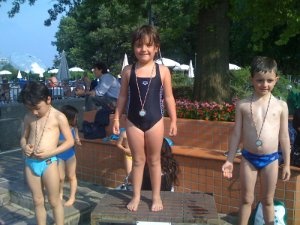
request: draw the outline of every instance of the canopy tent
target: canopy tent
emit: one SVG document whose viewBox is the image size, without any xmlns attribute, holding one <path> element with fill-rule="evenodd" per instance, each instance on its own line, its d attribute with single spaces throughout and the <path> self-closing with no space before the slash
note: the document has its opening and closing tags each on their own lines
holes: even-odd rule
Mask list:
<svg viewBox="0 0 300 225">
<path fill-rule="evenodd" d="M 6 70 L 2 70 L 1 72 L 0 70 L 0 75 L 11 75 L 12 73 L 10 71 Z"/>
<path fill-rule="evenodd" d="M 162 64 L 168 67 L 180 67 L 180 63 L 177 62 L 171 59 L 165 58 L 160 58 L 155 61 L 155 62 L 159 64 Z"/>
<path fill-rule="evenodd" d="M 60 81 L 67 80 L 70 78 L 70 75 L 67 61 L 65 51 L 63 51 L 61 55 L 60 63 L 59 68 L 57 75 L 57 77 Z"/>
<path fill-rule="evenodd" d="M 84 72 L 84 70 L 78 67 L 73 67 L 69 69 L 69 71 L 74 72 Z"/>
</svg>

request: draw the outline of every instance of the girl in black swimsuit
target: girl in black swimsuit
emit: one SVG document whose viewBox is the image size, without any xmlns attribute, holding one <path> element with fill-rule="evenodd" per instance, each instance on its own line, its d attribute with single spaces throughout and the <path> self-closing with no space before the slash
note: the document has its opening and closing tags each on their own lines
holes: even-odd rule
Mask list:
<svg viewBox="0 0 300 225">
<path fill-rule="evenodd" d="M 161 211 L 163 207 L 162 201 L 160 196 L 161 178 L 161 170 L 160 153 L 164 135 L 162 91 L 170 119 L 170 126 L 169 135 L 172 136 L 177 134 L 175 101 L 173 96 L 171 82 L 171 76 L 168 68 L 162 65 L 158 65 L 154 63 L 154 58 L 159 49 L 160 41 L 157 31 L 151 25 L 145 25 L 135 31 L 132 38 L 132 45 L 137 60 L 136 64 L 125 67 L 122 74 L 121 88 L 114 119 L 113 132 L 119 135 L 119 118 L 123 112 L 128 100 L 128 92 L 130 93 L 129 104 L 127 115 L 127 122 L 126 129 L 129 146 L 132 152 L 133 160 L 132 176 L 133 192 L 133 196 L 127 207 L 130 211 L 137 211 L 140 199 L 143 174 L 144 168 L 146 161 L 149 168 L 152 190 L 152 211 Z"/>
</svg>

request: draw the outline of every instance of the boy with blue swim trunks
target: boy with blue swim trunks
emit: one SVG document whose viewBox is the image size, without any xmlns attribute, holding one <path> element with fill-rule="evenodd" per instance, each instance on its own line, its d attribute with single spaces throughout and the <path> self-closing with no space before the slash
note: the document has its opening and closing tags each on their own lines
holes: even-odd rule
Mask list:
<svg viewBox="0 0 300 225">
<path fill-rule="evenodd" d="M 20 94 L 20 100 L 30 112 L 25 115 L 24 122 L 24 130 L 21 139 L 20 144 L 25 155 L 25 171 L 27 182 L 31 191 L 35 208 L 37 224 L 42 225 L 46 224 L 46 219 L 47 215 L 44 203 L 44 187 L 46 188 L 49 202 L 52 208 L 55 222 L 58 225 L 64 225 L 64 209 L 59 194 L 59 175 L 56 155 L 64 151 L 74 145 L 74 141 L 65 115 L 51 106 L 51 98 L 48 88 L 42 83 L 32 81 L 26 84 L 26 85 Z M 58 146 L 59 137 L 60 131 L 65 136 L 65 141 Z"/>
<path fill-rule="evenodd" d="M 278 145 L 279 141 L 282 149 L 284 164 L 282 170 L 282 178 L 284 182 L 290 179 L 290 144 L 288 128 L 288 108 L 285 102 L 274 97 L 271 92 L 279 78 L 277 75 L 277 64 L 275 60 L 267 57 L 255 57 L 251 66 L 251 79 L 254 89 L 253 94 L 249 97 L 238 102 L 236 108 L 235 124 L 229 147 L 229 152 L 227 160 L 222 168 L 224 178 L 231 178 L 233 169 L 233 161 L 240 142 L 243 144 L 242 157 L 240 168 L 241 200 L 239 216 L 239 225 L 247 225 L 251 212 L 251 206 L 254 200 L 255 185 L 258 173 L 260 174 L 261 192 L 262 199 L 261 200 L 263 208 L 265 224 L 274 224 L 274 206 L 273 201 L 278 175 Z"/>
<path fill-rule="evenodd" d="M 59 167 L 60 183 L 60 198 L 63 199 L 63 191 L 65 176 L 67 175 L 69 183 L 70 183 L 70 195 L 69 200 L 63 205 L 68 206 L 72 206 L 75 201 L 76 192 L 77 188 L 76 165 L 75 146 L 72 146 L 71 148 L 57 155 Z M 77 125 L 77 120 L 78 110 L 74 107 L 70 105 L 65 105 L 61 108 L 61 112 L 67 117 L 69 124 L 69 128 L 71 131 L 76 145 L 81 146 L 81 143 L 79 137 Z M 59 144 L 63 143 L 66 140 L 61 132 L 59 140 Z"/>
</svg>

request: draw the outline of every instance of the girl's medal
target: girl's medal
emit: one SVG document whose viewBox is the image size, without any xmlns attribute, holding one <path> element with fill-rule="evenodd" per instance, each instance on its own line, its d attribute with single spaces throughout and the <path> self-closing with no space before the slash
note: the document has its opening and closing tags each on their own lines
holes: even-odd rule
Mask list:
<svg viewBox="0 0 300 225">
<path fill-rule="evenodd" d="M 143 109 L 142 108 L 139 112 L 139 114 L 142 118 L 143 117 L 146 115 L 146 111 Z"/>
</svg>

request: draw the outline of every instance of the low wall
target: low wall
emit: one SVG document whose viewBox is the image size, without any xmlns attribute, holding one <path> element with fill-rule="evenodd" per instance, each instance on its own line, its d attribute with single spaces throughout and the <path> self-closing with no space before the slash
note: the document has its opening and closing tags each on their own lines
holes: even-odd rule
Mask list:
<svg viewBox="0 0 300 225">
<path fill-rule="evenodd" d="M 27 111 L 23 104 L 17 103 L 9 103 L 7 104 L 1 104 L 0 107 L 0 152 L 5 151 L 13 150 L 14 149 L 19 148 L 19 144 L 21 136 L 23 124 L 23 119 Z M 68 104 L 72 105 L 78 109 L 79 113 L 79 118 L 81 118 L 83 114 L 84 98 L 74 98 L 72 99 L 64 99 L 56 100 L 52 101 L 53 106 L 59 109 L 63 105 Z M 81 124 L 82 120 L 79 120 L 79 125 Z"/>
<path fill-rule="evenodd" d="M 174 155 L 180 166 L 179 186 L 175 187 L 175 191 L 180 192 L 192 192 L 197 191 L 213 193 L 216 202 L 216 206 L 219 213 L 233 214 L 237 214 L 239 208 L 240 196 L 239 169 L 240 161 L 240 156 L 234 160 L 235 166 L 233 178 L 229 180 L 222 177 L 221 168 L 226 159 L 223 152 L 228 150 L 229 136 L 234 123 L 203 121 L 183 119 L 178 119 L 178 135 L 172 138 L 176 146 L 172 147 Z M 110 187 L 116 187 L 123 183 L 125 172 L 123 162 L 123 153 L 117 148 L 113 142 L 103 142 L 101 139 L 91 140 L 82 139 L 83 146 L 77 152 L 77 172 L 79 179 Z M 292 167 L 292 175 L 290 181 L 284 182 L 279 179 L 277 185 L 275 198 L 285 202 L 288 212 L 288 224 L 300 224 L 300 200 L 296 201 L 300 196 L 300 168 Z M 256 192 L 254 207 L 260 198 L 260 184 L 258 179 L 255 191 Z M 93 121 L 94 112 L 90 112 L 84 115 L 85 120 Z M 164 117 L 166 126 L 164 131 L 167 137 L 169 119 Z M 121 120 L 121 126 L 124 126 L 124 117 Z M 106 131 L 111 132 L 111 123 Z"/>
</svg>

